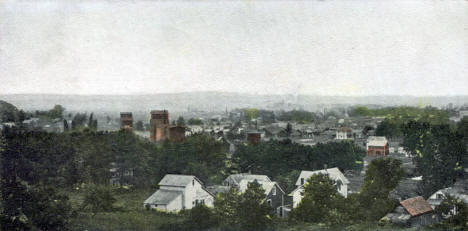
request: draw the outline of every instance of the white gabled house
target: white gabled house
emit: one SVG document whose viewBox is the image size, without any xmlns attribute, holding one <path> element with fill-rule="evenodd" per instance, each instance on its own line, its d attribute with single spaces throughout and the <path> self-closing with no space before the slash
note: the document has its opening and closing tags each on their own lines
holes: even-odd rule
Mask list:
<svg viewBox="0 0 468 231">
<path fill-rule="evenodd" d="M 197 177 L 189 175 L 180 175 L 168 174 L 157 184 L 161 187 L 157 191 L 144 201 L 143 205 L 147 208 L 158 209 L 170 212 L 176 212 L 185 209 L 190 209 L 194 207 L 198 204 L 204 204 L 209 207 L 213 207 L 214 201 L 214 197 L 210 192 L 205 189 L 203 184 Z"/>
<path fill-rule="evenodd" d="M 293 197 L 293 207 L 297 207 L 297 206 L 302 199 L 304 191 L 304 185 L 310 177 L 314 175 L 321 174 L 327 175 L 336 182 L 337 188 L 338 193 L 347 198 L 348 191 L 348 187 L 349 181 L 339 169 L 335 167 L 335 168 L 324 169 L 315 171 L 301 171 L 300 175 L 296 182 L 296 189 L 289 195 Z"/>
</svg>

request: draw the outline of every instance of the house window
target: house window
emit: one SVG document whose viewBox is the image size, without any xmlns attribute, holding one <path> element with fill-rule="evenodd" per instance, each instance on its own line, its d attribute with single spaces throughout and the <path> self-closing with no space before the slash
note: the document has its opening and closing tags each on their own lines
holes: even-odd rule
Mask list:
<svg viewBox="0 0 468 231">
<path fill-rule="evenodd" d="M 192 180 L 192 184 L 194 187 L 194 180 Z"/>
<path fill-rule="evenodd" d="M 272 195 L 276 195 L 276 186 L 274 186 L 272 190 Z"/>
<path fill-rule="evenodd" d="M 301 178 L 301 185 L 304 185 L 304 178 Z"/>
<path fill-rule="evenodd" d="M 272 207 L 270 206 L 272 206 L 272 202 L 271 199 L 268 199 L 267 202 L 268 206 Z"/>
<path fill-rule="evenodd" d="M 437 199 L 439 199 L 439 200 L 443 199 L 443 195 L 441 194 L 436 194 Z"/>
<path fill-rule="evenodd" d="M 339 180 L 336 182 L 337 186 L 337 190 L 340 191 L 341 191 L 341 187 L 343 183 L 341 182 L 343 181 Z"/>
<path fill-rule="evenodd" d="M 198 204 L 198 200 L 195 200 L 194 202 L 196 207 Z"/>
<path fill-rule="evenodd" d="M 201 204 L 205 204 L 205 202 L 203 198 L 201 201 Z"/>
</svg>

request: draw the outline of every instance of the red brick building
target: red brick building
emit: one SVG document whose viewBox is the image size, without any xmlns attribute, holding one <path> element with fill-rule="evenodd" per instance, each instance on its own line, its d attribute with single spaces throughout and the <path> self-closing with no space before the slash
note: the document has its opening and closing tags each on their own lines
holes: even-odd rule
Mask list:
<svg viewBox="0 0 468 231">
<path fill-rule="evenodd" d="M 130 112 L 121 112 L 120 115 L 121 129 L 133 130 L 133 120 L 132 113 Z"/>
<path fill-rule="evenodd" d="M 367 141 L 366 148 L 366 152 L 367 156 L 376 157 L 385 156 L 389 154 L 389 147 L 388 142 L 386 138 L 382 136 L 370 136 Z"/>
<path fill-rule="evenodd" d="M 247 140 L 249 144 L 253 144 L 256 145 L 256 144 L 260 144 L 261 140 L 261 134 L 260 132 L 256 132 L 252 131 L 254 132 L 248 132 L 247 135 Z"/>
<path fill-rule="evenodd" d="M 169 126 L 169 114 L 167 110 L 153 110 L 152 112 L 151 110 L 150 129 L 150 140 L 154 142 L 158 142 L 168 140 L 170 131 Z"/>
<path fill-rule="evenodd" d="M 183 142 L 185 138 L 185 127 L 181 126 L 171 126 L 170 129 L 169 136 L 169 140 L 173 142 Z"/>
</svg>

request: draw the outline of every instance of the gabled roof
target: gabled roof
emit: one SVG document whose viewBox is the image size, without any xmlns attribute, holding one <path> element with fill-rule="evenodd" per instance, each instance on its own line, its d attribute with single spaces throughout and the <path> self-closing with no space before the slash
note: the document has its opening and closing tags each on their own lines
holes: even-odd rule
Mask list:
<svg viewBox="0 0 468 231">
<path fill-rule="evenodd" d="M 301 178 L 304 178 L 304 181 L 307 181 L 307 179 L 314 175 L 319 174 L 323 174 L 328 175 L 331 179 L 336 181 L 339 179 L 341 180 L 343 184 L 349 184 L 349 181 L 339 169 L 335 167 L 335 168 L 324 169 L 315 171 L 301 171 L 300 175 L 297 180 L 296 182 L 296 186 L 300 186 L 301 184 Z"/>
<path fill-rule="evenodd" d="M 225 193 L 229 191 L 230 189 L 230 187 L 229 186 L 217 185 L 211 185 L 213 186 L 208 186 L 206 187 L 207 191 L 208 191 L 213 194 L 215 195 L 219 193 Z"/>
<path fill-rule="evenodd" d="M 200 184 L 204 185 L 203 184 L 197 177 L 190 175 L 182 175 L 170 174 L 166 174 L 163 178 L 159 183 L 159 185 L 170 186 L 175 186 L 184 187 L 192 182 L 192 180 L 197 180 Z"/>
<path fill-rule="evenodd" d="M 239 184 L 241 181 L 242 180 L 253 180 L 262 181 L 271 182 L 270 178 L 268 176 L 264 175 L 257 175 L 246 173 L 242 173 L 238 174 L 233 174 L 227 177 L 226 180 L 228 179 L 232 179 L 235 183 Z"/>
<path fill-rule="evenodd" d="M 276 184 L 280 191 L 282 191 L 284 195 L 285 194 L 281 187 L 275 182 L 269 181 L 257 181 L 262 187 L 265 191 L 265 194 L 268 195 L 275 186 Z M 245 192 L 246 189 L 247 191 L 248 183 L 250 183 L 256 181 L 254 180 L 250 180 L 244 179 L 239 182 L 239 187 L 241 192 Z"/>
<path fill-rule="evenodd" d="M 367 141 L 367 145 L 370 146 L 384 146 L 388 143 L 386 138 L 383 136 L 369 136 Z"/>
<path fill-rule="evenodd" d="M 144 204 L 159 204 L 166 205 L 168 204 L 179 196 L 183 194 L 183 192 L 181 191 L 171 190 L 159 189 L 157 191 L 144 201 Z"/>
<path fill-rule="evenodd" d="M 419 196 L 418 197 L 410 198 L 406 200 L 400 202 L 400 203 L 412 217 L 424 214 L 433 211 L 432 207 L 429 204 L 423 197 Z"/>
</svg>

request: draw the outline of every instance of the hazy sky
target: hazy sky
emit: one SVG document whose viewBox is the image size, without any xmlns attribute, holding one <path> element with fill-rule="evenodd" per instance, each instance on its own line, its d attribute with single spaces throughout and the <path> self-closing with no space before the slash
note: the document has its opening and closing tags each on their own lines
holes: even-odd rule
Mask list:
<svg viewBox="0 0 468 231">
<path fill-rule="evenodd" d="M 355 1 L 348 0 L 300 1 L 124 1 L 115 4 L 111 1 L 16 1 L 0 0 L 0 94 L 23 93 L 96 94 L 121 94 L 202 91 L 224 91 L 266 94 L 287 93 L 333 95 L 376 95 L 380 94 L 439 95 L 468 94 L 468 1 L 385 1 L 381 0 Z"/>
</svg>

